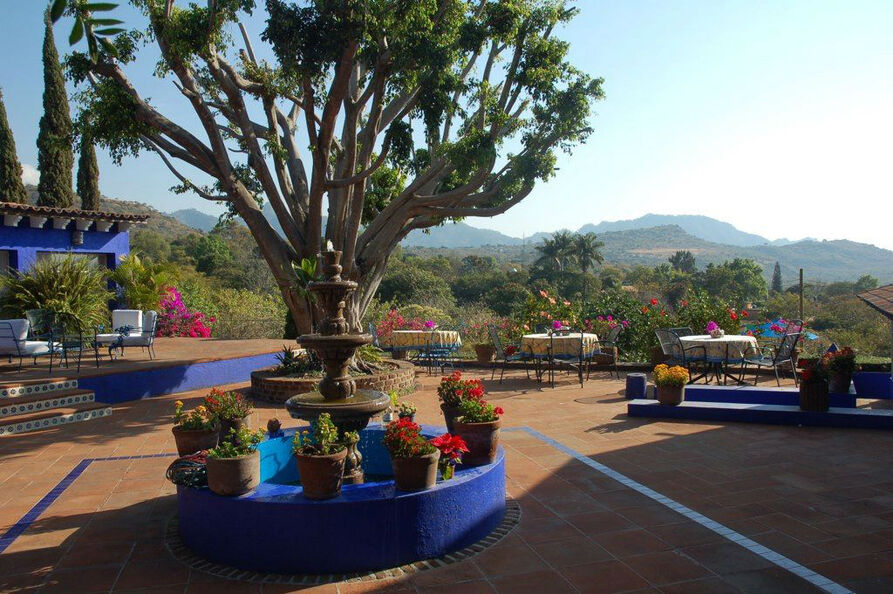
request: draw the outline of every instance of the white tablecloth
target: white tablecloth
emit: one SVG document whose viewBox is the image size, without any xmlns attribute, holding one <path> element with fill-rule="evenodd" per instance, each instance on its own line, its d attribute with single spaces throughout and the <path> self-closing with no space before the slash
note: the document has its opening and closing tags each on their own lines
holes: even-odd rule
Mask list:
<svg viewBox="0 0 893 594">
<path fill-rule="evenodd" d="M 580 353 L 581 339 L 581 334 L 577 332 L 562 336 L 556 335 L 551 337 L 547 334 L 530 334 L 522 336 L 521 349 L 523 354 L 531 353 L 535 355 L 548 355 L 550 347 L 554 349 L 554 355 L 563 355 L 576 356 Z M 582 336 L 584 354 L 590 353 L 597 348 L 598 335 L 585 332 Z"/>
<path fill-rule="evenodd" d="M 756 337 L 745 335 L 727 335 L 717 338 L 713 338 L 708 335 L 698 335 L 679 337 L 686 348 L 693 346 L 701 346 L 705 347 L 707 357 L 716 358 L 728 358 L 733 359 L 756 356 L 759 351 Z M 696 355 L 701 353 L 692 353 Z"/>
</svg>

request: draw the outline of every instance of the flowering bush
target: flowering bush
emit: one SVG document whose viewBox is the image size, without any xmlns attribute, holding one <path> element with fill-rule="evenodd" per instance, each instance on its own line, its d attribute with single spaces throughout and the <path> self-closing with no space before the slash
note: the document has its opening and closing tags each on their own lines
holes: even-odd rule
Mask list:
<svg viewBox="0 0 893 594">
<path fill-rule="evenodd" d="M 654 332 L 656 328 L 674 326 L 674 317 L 661 305 L 657 299 L 653 299 L 644 305 L 632 295 L 619 291 L 603 291 L 593 297 L 592 301 L 586 307 L 583 328 L 588 328 L 585 320 L 589 319 L 589 327 L 602 338 L 607 335 L 612 326 L 620 325 L 625 328 L 618 338 L 618 345 L 625 358 L 634 361 L 648 361 L 651 357 L 651 351 L 659 346 Z"/>
<path fill-rule="evenodd" d="M 495 326 L 502 339 L 509 341 L 517 334 L 514 323 L 509 319 L 504 317 L 496 316 L 491 313 L 484 313 L 477 315 L 473 315 L 465 319 L 467 324 L 462 331 L 462 339 L 470 344 L 490 344 L 491 342 L 489 331 L 489 326 Z"/>
<path fill-rule="evenodd" d="M 415 318 L 405 318 L 399 313 L 397 309 L 392 309 L 386 315 L 376 326 L 376 331 L 380 338 L 387 338 L 396 330 L 421 330 L 425 329 L 425 321 Z"/>
<path fill-rule="evenodd" d="M 485 391 L 482 383 L 479 379 L 463 380 L 461 372 L 456 371 L 449 376 L 442 377 L 439 385 L 437 389 L 438 397 L 443 404 L 449 406 L 459 406 L 462 401 L 470 399 L 475 400 L 481 400 Z"/>
<path fill-rule="evenodd" d="M 219 419 L 230 421 L 234 421 L 246 418 L 253 410 L 251 403 L 240 394 L 236 392 L 224 392 L 214 387 L 205 398 L 205 405 L 210 414 Z"/>
<path fill-rule="evenodd" d="M 849 347 L 845 347 L 835 352 L 828 352 L 822 357 L 821 364 L 827 370 L 830 375 L 850 375 L 857 369 L 854 350 Z"/>
<path fill-rule="evenodd" d="M 160 303 L 160 313 L 156 332 L 158 336 L 200 337 L 207 338 L 211 336 L 211 328 L 209 324 L 216 322 L 216 318 L 207 316 L 199 311 L 189 311 L 182 301 L 182 296 L 176 288 L 169 287 Z"/>
<path fill-rule="evenodd" d="M 654 369 L 654 381 L 656 386 L 661 387 L 683 387 L 689 382 L 689 372 L 683 366 L 676 366 L 670 367 L 664 364 L 659 364 Z"/>
<path fill-rule="evenodd" d="M 346 447 L 345 443 L 357 438 L 356 432 L 347 433 L 339 440 L 338 430 L 332 421 L 329 413 L 321 413 L 317 419 L 311 421 L 310 431 L 296 432 L 293 441 L 293 451 L 297 454 L 312 456 L 324 456 L 340 452 Z"/>
<path fill-rule="evenodd" d="M 421 435 L 421 427 L 412 421 L 407 416 L 387 425 L 383 442 L 391 457 L 399 458 L 422 457 L 438 450 Z"/>
<path fill-rule="evenodd" d="M 178 399 L 174 404 L 174 417 L 175 425 L 184 430 L 208 430 L 216 428 L 216 417 L 210 413 L 206 406 L 200 405 L 188 412 L 183 410 L 184 403 Z"/>
<path fill-rule="evenodd" d="M 461 463 L 462 454 L 469 452 L 466 442 L 460 437 L 446 433 L 430 440 L 429 443 L 435 447 L 440 451 L 440 456 L 438 464 L 439 470 L 443 479 L 448 480 L 453 477 L 455 466 Z"/>
<path fill-rule="evenodd" d="M 534 331 L 538 326 L 554 326 L 556 321 L 560 326 L 574 327 L 578 326 L 579 317 L 579 308 L 568 301 L 550 294 L 545 289 L 529 296 L 517 318 L 519 329 L 524 332 Z"/>
<path fill-rule="evenodd" d="M 460 402 L 459 406 L 461 413 L 461 421 L 464 423 L 483 423 L 497 421 L 504 412 L 502 408 L 491 404 L 482 399 L 465 399 Z"/>
<path fill-rule="evenodd" d="M 677 308 L 677 322 L 679 326 L 685 326 L 695 329 L 704 328 L 712 321 L 727 334 L 737 334 L 741 332 L 742 320 L 748 317 L 747 312 L 743 310 L 739 311 L 733 308 L 726 302 L 718 297 L 710 295 L 704 291 L 691 291 L 680 302 Z"/>
</svg>

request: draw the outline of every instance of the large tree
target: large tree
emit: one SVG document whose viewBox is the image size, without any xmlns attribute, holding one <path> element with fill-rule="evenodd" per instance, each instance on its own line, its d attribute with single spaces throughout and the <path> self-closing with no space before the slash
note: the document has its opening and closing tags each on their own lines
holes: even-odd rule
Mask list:
<svg viewBox="0 0 893 594">
<path fill-rule="evenodd" d="M 775 264 L 771 281 L 771 291 L 774 293 L 779 293 L 783 291 L 783 282 L 781 269 L 779 261 L 775 263 Z"/>
<path fill-rule="evenodd" d="M 696 260 L 692 252 L 685 250 L 679 250 L 667 259 L 674 269 L 685 274 L 692 274 L 697 271 Z"/>
<path fill-rule="evenodd" d="M 456 218 L 498 216 L 528 196 L 536 182 L 554 175 L 557 150 L 569 151 L 591 133 L 589 121 L 592 102 L 602 97 L 601 80 L 589 77 L 567 61 L 568 44 L 556 37 L 556 28 L 577 14 L 564 0 L 267 0 L 264 39 L 271 47 L 276 63 L 258 60 L 240 17 L 256 6 L 252 0 L 217 0 L 204 6 L 160 0 L 131 0 L 147 14 L 146 30 L 91 42 L 92 55 L 74 54 L 69 61 L 75 81 L 90 81 L 83 95 L 90 135 L 118 158 L 147 148 L 156 151 L 180 183 L 179 189 L 225 204 L 246 223 L 270 267 L 302 332 L 309 330 L 310 316 L 298 289 L 294 263 L 314 256 L 330 241 L 343 255 L 344 276 L 360 283 L 349 310 L 355 328 L 378 287 L 391 251 L 411 230 L 428 228 Z M 195 122 L 161 113 L 127 77 L 139 38 L 154 40 L 161 54 L 157 75 L 172 80 L 196 116 Z M 284 234 L 279 236 L 260 211 L 262 201 L 268 201 Z M 92 17 L 82 3 L 73 9 L 87 25 Z M 240 37 L 238 52 L 230 40 Z"/>
<path fill-rule="evenodd" d="M 43 48 L 43 72 L 44 82 L 43 105 L 44 112 L 39 123 L 39 132 L 37 140 L 40 177 L 38 185 L 38 204 L 46 206 L 69 207 L 74 204 L 74 194 L 72 188 L 72 172 L 74 161 L 72 142 L 72 126 L 65 83 L 54 40 L 52 26 L 48 15 L 45 17 L 45 34 Z"/>
<path fill-rule="evenodd" d="M 20 203 L 27 203 L 27 194 L 22 179 L 22 167 L 18 159 L 13 134 L 8 121 L 1 91 L 0 94 L 0 201 Z"/>
<path fill-rule="evenodd" d="M 100 210 L 99 170 L 94 145 L 88 138 L 82 138 L 79 157 L 77 176 L 77 193 L 81 199 L 81 208 L 85 210 Z"/>
</svg>

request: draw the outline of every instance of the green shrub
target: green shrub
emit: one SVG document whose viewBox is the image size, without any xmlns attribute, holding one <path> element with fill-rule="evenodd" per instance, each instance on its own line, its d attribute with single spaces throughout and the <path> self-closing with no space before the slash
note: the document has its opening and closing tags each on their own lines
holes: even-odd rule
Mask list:
<svg viewBox="0 0 893 594">
<path fill-rule="evenodd" d="M 204 311 L 216 317 L 212 336 L 223 339 L 283 338 L 285 330 L 285 317 L 286 307 L 280 295 L 276 294 L 262 294 L 243 289 L 219 289 L 208 294 L 209 309 Z"/>
<path fill-rule="evenodd" d="M 121 287 L 123 299 L 130 308 L 146 311 L 151 310 L 157 310 L 167 287 L 171 286 L 176 281 L 176 270 L 169 264 L 157 264 L 147 257 L 141 258 L 136 252 L 122 257 L 115 270 L 111 273 L 110 278 Z"/>
<path fill-rule="evenodd" d="M 0 308 L 5 316 L 23 318 L 28 309 L 47 309 L 68 317 L 82 328 L 92 328 L 105 322 L 109 316 L 108 302 L 115 296 L 107 289 L 107 271 L 99 267 L 89 258 L 67 254 L 52 256 L 39 260 L 25 273 L 14 272 L 0 279 L 3 291 L 0 301 Z"/>
</svg>

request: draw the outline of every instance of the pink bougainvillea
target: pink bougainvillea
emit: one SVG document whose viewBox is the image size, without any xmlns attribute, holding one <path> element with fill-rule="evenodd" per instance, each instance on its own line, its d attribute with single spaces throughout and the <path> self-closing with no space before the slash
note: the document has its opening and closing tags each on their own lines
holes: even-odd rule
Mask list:
<svg viewBox="0 0 893 594">
<path fill-rule="evenodd" d="M 161 310 L 158 321 L 157 336 L 207 338 L 211 336 L 211 326 L 217 319 L 197 311 L 189 311 L 183 302 L 181 293 L 171 286 L 166 292 L 160 303 Z"/>
</svg>

